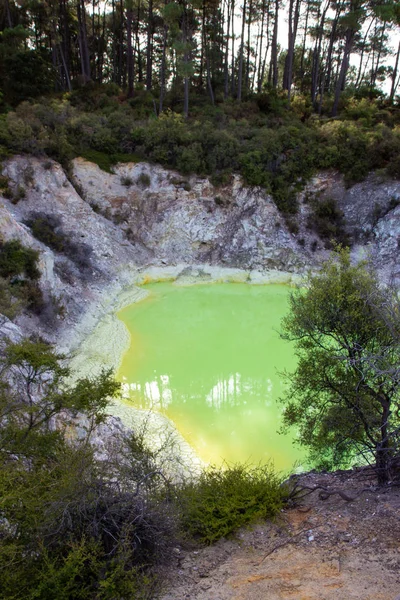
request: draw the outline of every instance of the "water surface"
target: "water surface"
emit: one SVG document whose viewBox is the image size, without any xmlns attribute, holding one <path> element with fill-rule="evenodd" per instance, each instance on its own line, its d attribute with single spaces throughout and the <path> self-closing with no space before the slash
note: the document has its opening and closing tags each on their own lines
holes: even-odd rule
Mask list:
<svg viewBox="0 0 400 600">
<path fill-rule="evenodd" d="M 290 345 L 280 339 L 277 331 L 287 308 L 288 287 L 281 285 L 212 284 L 182 287 L 167 282 L 144 286 L 151 292 L 149 297 L 120 311 L 118 316 L 127 326 L 131 335 L 131 347 L 124 355 L 118 376 L 125 383 L 124 388 L 129 391 L 129 402 L 138 408 L 157 410 L 168 416 L 204 461 L 214 463 L 244 461 L 255 463 L 272 460 L 277 469 L 289 469 L 302 458 L 299 448 L 291 444 L 292 436 L 278 435 L 281 407 L 276 401 L 283 391 L 283 384 L 277 371 L 293 368 L 295 363 Z"/>
</svg>

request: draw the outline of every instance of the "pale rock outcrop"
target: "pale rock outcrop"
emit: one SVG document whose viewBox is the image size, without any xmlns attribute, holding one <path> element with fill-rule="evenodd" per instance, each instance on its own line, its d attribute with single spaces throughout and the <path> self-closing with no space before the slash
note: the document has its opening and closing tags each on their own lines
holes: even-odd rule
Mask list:
<svg viewBox="0 0 400 600">
<path fill-rule="evenodd" d="M 145 163 L 116 165 L 114 173 L 106 173 L 97 166 L 82 159 L 74 159 L 72 167 L 72 184 L 61 166 L 53 161 L 32 157 L 16 156 L 4 162 L 2 172 L 9 180 L 9 187 L 16 192 L 23 187 L 26 193 L 16 204 L 0 195 L 0 239 L 18 238 L 23 244 L 40 252 L 41 287 L 50 306 L 54 305 L 52 320 L 25 315 L 18 321 L 26 333 L 38 332 L 57 342 L 64 351 L 78 346 L 104 314 L 114 312 L 121 306 L 120 297 L 121 291 L 148 279 L 145 274 L 165 268 L 164 279 L 169 268 L 172 278 L 185 282 L 212 277 L 203 267 L 208 266 L 241 269 L 239 280 L 263 283 L 272 273 L 301 274 L 327 256 L 323 243 L 309 225 L 310 215 L 309 197 L 320 198 L 334 197 L 345 215 L 348 232 L 359 241 L 353 251 L 355 258 L 370 253 L 385 276 L 400 276 L 398 241 L 400 237 L 400 208 L 395 208 L 400 196 L 400 182 L 382 180 L 375 174 L 346 191 L 341 175 L 333 172 L 322 173 L 313 178 L 299 197 L 298 233 L 291 233 L 272 199 L 261 189 L 244 187 L 240 176 L 234 176 L 229 184 L 219 188 L 214 187 L 208 179 L 195 176 L 185 177 L 161 167 Z M 59 228 L 73 244 L 78 245 L 86 263 L 85 267 L 67 253 L 56 252 L 35 238 L 26 223 L 36 213 L 57 217 Z"/>
<path fill-rule="evenodd" d="M 336 172 L 328 171 L 319 174 L 312 179 L 306 188 L 308 192 L 321 198 L 333 198 L 344 214 L 347 230 L 354 239 L 364 243 L 373 239 L 375 226 L 384 215 L 394 209 L 400 202 L 400 181 L 391 180 L 385 176 L 374 173 L 369 174 L 365 180 L 350 187 L 346 187 L 343 176 Z"/>
<path fill-rule="evenodd" d="M 311 262 L 311 258 L 289 232 L 273 200 L 260 188 L 246 188 L 239 176 L 234 176 L 230 184 L 216 189 L 207 179 L 195 176 L 185 177 L 157 166 L 141 163 L 116 166 L 114 174 L 104 173 L 98 166 L 77 158 L 73 162 L 73 177 L 87 202 L 120 224 L 130 240 L 147 249 L 152 255 L 154 260 L 160 260 L 167 264 L 188 263 L 208 263 L 248 269 L 275 269 L 289 271 L 299 271 Z"/>
<path fill-rule="evenodd" d="M 41 272 L 41 287 L 47 298 L 53 298 L 63 307 L 63 327 L 73 327 L 88 305 L 100 299 L 105 285 L 120 282 L 121 286 L 129 279 L 129 270 L 135 265 L 143 263 L 147 256 L 126 239 L 124 232 L 116 225 L 93 211 L 87 202 L 83 201 L 67 178 L 61 166 L 56 163 L 35 158 L 18 156 L 6 161 L 3 166 L 3 175 L 8 176 L 11 189 L 16 189 L 23 184 L 25 188 L 25 197 L 15 204 L 0 195 L 0 237 L 6 240 L 16 237 L 26 246 L 40 251 L 39 264 Z M 35 213 L 39 213 L 58 217 L 63 231 L 72 242 L 80 246 L 90 268 L 83 269 L 69 257 L 57 252 L 35 239 L 29 227 L 25 224 Z M 27 333 L 38 330 L 51 337 L 55 327 L 54 321 L 46 330 L 45 324 L 33 316 L 20 318 Z M 29 179 L 25 176 L 29 171 Z"/>
</svg>

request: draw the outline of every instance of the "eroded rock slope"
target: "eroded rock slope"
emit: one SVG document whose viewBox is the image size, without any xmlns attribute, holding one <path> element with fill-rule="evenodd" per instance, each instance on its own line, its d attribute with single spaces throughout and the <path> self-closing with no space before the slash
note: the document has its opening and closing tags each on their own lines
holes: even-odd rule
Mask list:
<svg viewBox="0 0 400 600">
<path fill-rule="evenodd" d="M 400 276 L 398 249 L 400 234 L 400 182 L 382 180 L 373 174 L 363 183 L 346 190 L 341 177 L 334 173 L 321 174 L 313 179 L 300 196 L 299 229 L 290 231 L 271 197 L 259 188 L 246 188 L 238 175 L 227 186 L 215 188 L 208 179 L 195 176 L 185 177 L 157 166 L 144 163 L 118 165 L 112 173 L 105 173 L 97 165 L 75 158 L 69 178 L 59 164 L 47 159 L 17 156 L 4 162 L 2 172 L 8 179 L 13 198 L 6 198 L 0 194 L 0 237 L 5 240 L 17 237 L 25 245 L 40 251 L 41 286 L 48 300 L 61 309 L 47 328 L 48 337 L 54 336 L 55 329 L 73 330 L 84 314 L 111 298 L 132 281 L 134 272 L 164 265 L 199 266 L 203 264 L 239 268 L 249 271 L 266 272 L 272 270 L 301 273 L 311 266 L 316 266 L 327 254 L 324 243 L 310 225 L 310 195 L 319 198 L 333 197 L 344 214 L 348 233 L 353 237 L 355 254 L 360 255 L 370 252 L 385 276 Z M 56 232 L 69 241 L 69 248 L 56 248 L 46 239 L 40 241 L 33 235 L 32 221 L 39 218 L 50 219 Z M 27 332 L 37 329 L 46 332 L 46 325 L 35 317 L 24 317 L 19 321 Z"/>
</svg>

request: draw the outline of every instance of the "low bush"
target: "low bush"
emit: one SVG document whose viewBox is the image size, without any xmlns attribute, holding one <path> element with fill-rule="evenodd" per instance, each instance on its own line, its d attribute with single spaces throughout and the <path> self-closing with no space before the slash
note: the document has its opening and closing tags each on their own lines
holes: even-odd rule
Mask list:
<svg viewBox="0 0 400 600">
<path fill-rule="evenodd" d="M 20 276 L 24 276 L 29 279 L 34 280 L 39 279 L 40 275 L 37 265 L 39 254 L 38 252 L 28 248 L 26 248 L 17 240 L 11 240 L 6 242 L 0 242 L 0 276 L 4 278 L 10 278 Z"/>
<path fill-rule="evenodd" d="M 0 190 L 3 190 L 9 187 L 9 182 L 8 177 L 1 175 L 0 176 Z"/>
<path fill-rule="evenodd" d="M 172 545 L 176 539 L 176 520 L 166 493 L 162 499 L 160 492 L 165 482 L 159 475 L 152 454 L 140 438 L 122 436 L 114 438 L 115 456 L 112 449 L 102 461 L 97 460 L 87 438 L 81 441 L 74 438 L 73 418 L 78 414 L 89 423 L 88 436 L 92 427 L 104 421 L 106 409 L 111 398 L 118 394 L 119 386 L 107 371 L 95 377 L 69 382 L 69 369 L 64 366 L 63 357 L 41 340 L 25 339 L 16 344 L 3 343 L 0 358 L 0 494 L 2 498 L 0 528 L 0 581 L 1 597 L 5 599 L 77 600 L 150 599 L 155 595 L 152 567 L 170 558 Z M 15 391 L 8 386 L 10 373 L 16 386 Z M 53 429 L 54 418 L 61 426 Z M 156 498 L 153 489 L 160 493 Z"/>
<path fill-rule="evenodd" d="M 133 182 L 132 178 L 128 176 L 125 176 L 121 177 L 121 185 L 122 185 L 129 188 L 131 185 L 132 187 Z"/>
<path fill-rule="evenodd" d="M 141 172 L 137 179 L 137 184 L 144 188 L 150 186 L 151 182 L 151 178 L 150 178 L 149 174 Z"/>
<path fill-rule="evenodd" d="M 238 464 L 221 468 L 212 468 L 202 473 L 198 480 L 183 485 L 177 492 L 180 505 L 183 530 L 200 541 L 209 544 L 231 533 L 242 526 L 260 518 L 270 518 L 277 514 L 283 506 L 286 496 L 286 491 L 281 485 L 281 481 L 269 466 L 249 467 L 245 465 Z"/>
<path fill-rule="evenodd" d="M 55 251 L 63 254 L 69 258 L 82 270 L 89 270 L 91 267 L 91 256 L 92 249 L 88 245 L 81 242 L 74 242 L 71 238 L 72 234 L 63 231 L 60 218 L 55 215 L 51 215 L 44 213 L 32 213 L 26 224 L 30 227 L 34 237 Z"/>
<path fill-rule="evenodd" d="M 310 203 L 311 207 L 311 213 L 308 220 L 308 227 L 319 235 L 325 242 L 326 248 L 332 248 L 334 244 L 339 244 L 343 246 L 348 246 L 350 242 L 349 237 L 345 229 L 345 222 L 343 212 L 337 206 L 336 201 L 332 198 L 321 199 L 313 198 Z"/>
<path fill-rule="evenodd" d="M 12 292 L 10 284 L 7 280 L 0 277 L 0 314 L 3 315 L 12 320 L 20 311 L 23 307 L 23 303 L 14 296 Z"/>
<path fill-rule="evenodd" d="M 39 286 L 38 281 L 40 274 L 37 264 L 39 256 L 38 252 L 25 247 L 17 240 L 11 240 L 7 242 L 0 242 L 0 312 L 8 317 L 12 319 L 25 308 L 36 314 L 40 314 L 45 306 L 43 294 Z"/>
<path fill-rule="evenodd" d="M 37 281 L 33 281 L 22 279 L 18 279 L 10 283 L 10 288 L 13 295 L 14 296 L 21 301 L 26 308 L 35 314 L 41 315 L 46 305 L 44 297 L 40 287 Z"/>
</svg>

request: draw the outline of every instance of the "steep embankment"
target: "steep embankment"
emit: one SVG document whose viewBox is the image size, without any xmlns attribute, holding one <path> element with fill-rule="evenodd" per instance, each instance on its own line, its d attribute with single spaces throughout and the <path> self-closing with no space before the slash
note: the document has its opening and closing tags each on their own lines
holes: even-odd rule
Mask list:
<svg viewBox="0 0 400 600">
<path fill-rule="evenodd" d="M 326 256 L 325 244 L 314 225 L 315 207 L 332 197 L 344 214 L 346 231 L 355 242 L 354 253 L 361 254 L 368 249 L 385 276 L 399 274 L 398 241 L 400 234 L 400 183 L 372 175 L 364 182 L 346 190 L 341 177 L 334 173 L 325 173 L 314 178 L 300 196 L 300 210 L 295 228 L 289 222 L 290 231 L 272 199 L 259 188 L 245 188 L 237 175 L 227 186 L 216 188 L 206 179 L 195 176 L 185 177 L 157 166 L 141 163 L 116 166 L 114 174 L 104 172 L 96 165 L 80 159 L 74 160 L 70 179 L 57 163 L 48 160 L 19 156 L 3 163 L 3 175 L 7 177 L 14 199 L 0 196 L 0 234 L 5 240 L 16 237 L 25 245 L 40 251 L 41 287 L 55 307 L 56 318 L 46 315 L 20 319 L 25 331 L 39 330 L 51 338 L 57 328 L 57 340 L 65 339 L 65 347 L 74 346 L 87 335 L 102 314 L 114 311 L 117 295 L 125 286 L 144 279 L 153 267 L 173 267 L 172 278 L 196 265 L 203 264 L 243 269 L 248 279 L 257 282 L 270 272 L 300 273 Z M 45 218 L 55 235 L 71 243 L 55 244 L 51 234 L 39 240 L 34 237 L 32 222 Z"/>
</svg>

